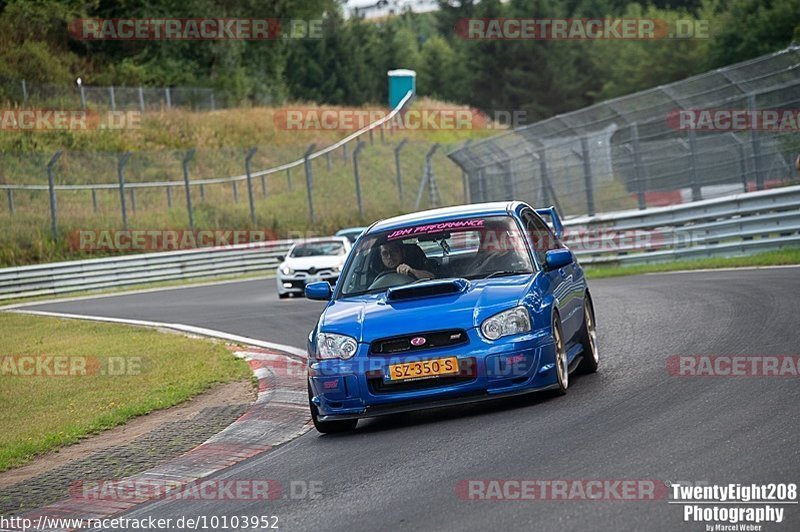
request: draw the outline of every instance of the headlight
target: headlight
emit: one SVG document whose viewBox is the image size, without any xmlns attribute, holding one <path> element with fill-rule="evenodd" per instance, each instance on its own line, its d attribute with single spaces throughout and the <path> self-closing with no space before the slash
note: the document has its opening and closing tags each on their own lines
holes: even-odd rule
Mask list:
<svg viewBox="0 0 800 532">
<path fill-rule="evenodd" d="M 530 316 L 527 310 L 524 306 L 519 306 L 499 313 L 486 319 L 481 326 L 481 330 L 484 336 L 490 340 L 496 340 L 502 337 L 529 332 L 531 328 Z"/>
<path fill-rule="evenodd" d="M 329 359 L 333 358 L 348 359 L 353 357 L 357 349 L 357 343 L 355 339 L 351 337 L 343 335 L 327 333 L 319 333 L 317 340 L 317 358 L 322 359 Z"/>
<path fill-rule="evenodd" d="M 285 275 L 291 275 L 293 274 L 293 270 L 287 266 L 285 265 L 280 268 L 281 273 Z"/>
</svg>

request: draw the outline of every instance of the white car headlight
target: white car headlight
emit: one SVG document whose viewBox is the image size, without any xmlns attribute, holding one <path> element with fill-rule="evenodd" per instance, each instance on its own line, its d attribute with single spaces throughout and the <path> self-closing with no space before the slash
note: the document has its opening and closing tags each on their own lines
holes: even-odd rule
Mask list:
<svg viewBox="0 0 800 532">
<path fill-rule="evenodd" d="M 281 266 L 280 270 L 283 275 L 291 275 L 293 274 L 293 270 L 287 266 L 286 265 L 282 265 L 284 266 Z"/>
<path fill-rule="evenodd" d="M 531 330 L 531 323 L 529 314 L 527 310 L 524 306 L 520 306 L 501 312 L 486 319 L 481 325 L 481 330 L 484 336 L 490 340 L 496 340 L 502 337 L 512 335 L 528 332 Z"/>
<path fill-rule="evenodd" d="M 344 335 L 328 333 L 319 333 L 317 340 L 317 358 L 322 359 L 329 359 L 333 358 L 348 359 L 353 357 L 357 350 L 357 343 L 354 338 Z"/>
</svg>

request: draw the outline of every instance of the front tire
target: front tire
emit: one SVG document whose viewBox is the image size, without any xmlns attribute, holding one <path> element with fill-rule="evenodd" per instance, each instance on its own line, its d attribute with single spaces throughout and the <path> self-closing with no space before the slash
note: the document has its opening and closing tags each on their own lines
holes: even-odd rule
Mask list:
<svg viewBox="0 0 800 532">
<path fill-rule="evenodd" d="M 308 387 L 309 405 L 313 423 L 316 430 L 321 433 L 326 434 L 340 433 L 353 431 L 356 428 L 358 420 L 357 419 L 353 419 L 334 421 L 319 421 L 318 416 L 318 410 L 315 404 L 311 401 L 312 397 L 312 391 L 309 383 Z"/>
<path fill-rule="evenodd" d="M 580 334 L 580 341 L 583 348 L 583 357 L 577 369 L 580 373 L 587 374 L 596 372 L 599 365 L 599 356 L 596 337 L 596 332 L 593 306 L 588 296 L 584 305 L 584 322 Z"/>
<path fill-rule="evenodd" d="M 566 395 L 569 384 L 569 371 L 567 359 L 567 353 L 563 338 L 560 320 L 556 314 L 553 321 L 553 333 L 555 348 L 555 363 L 557 386 L 554 390 L 555 395 Z"/>
</svg>

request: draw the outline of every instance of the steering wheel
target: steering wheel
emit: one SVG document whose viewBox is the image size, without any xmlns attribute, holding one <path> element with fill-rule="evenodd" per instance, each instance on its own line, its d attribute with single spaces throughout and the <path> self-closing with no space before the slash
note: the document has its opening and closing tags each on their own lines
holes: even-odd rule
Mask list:
<svg viewBox="0 0 800 532">
<path fill-rule="evenodd" d="M 387 270 L 378 274 L 369 287 L 369 290 L 380 288 L 387 288 L 403 284 L 407 284 L 414 281 L 414 277 L 398 273 L 393 270 Z"/>
</svg>

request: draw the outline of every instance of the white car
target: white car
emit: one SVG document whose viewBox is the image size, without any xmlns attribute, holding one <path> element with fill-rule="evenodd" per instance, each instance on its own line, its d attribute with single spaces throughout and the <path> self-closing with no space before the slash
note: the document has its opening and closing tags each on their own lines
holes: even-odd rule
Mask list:
<svg viewBox="0 0 800 532">
<path fill-rule="evenodd" d="M 289 251 L 278 268 L 276 278 L 278 297 L 284 298 L 294 295 L 303 295 L 306 284 L 319 281 L 327 281 L 334 285 L 338 279 L 342 267 L 351 248 L 351 244 L 348 238 L 335 236 L 306 239 L 296 242 Z"/>
</svg>

